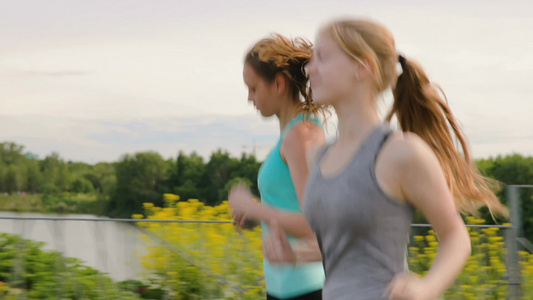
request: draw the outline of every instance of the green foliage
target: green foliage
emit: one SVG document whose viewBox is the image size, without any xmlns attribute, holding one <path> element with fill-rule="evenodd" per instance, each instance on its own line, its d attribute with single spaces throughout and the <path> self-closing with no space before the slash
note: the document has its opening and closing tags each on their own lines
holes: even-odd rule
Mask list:
<svg viewBox="0 0 533 300">
<path fill-rule="evenodd" d="M 89 172 L 78 173 L 83 177 L 91 182 L 93 186 L 95 191 L 99 194 L 104 195 L 111 195 L 115 189 L 116 183 L 116 178 L 115 173 L 114 164 L 110 163 L 98 163 L 92 167 Z"/>
<path fill-rule="evenodd" d="M 83 194 L 61 193 L 55 194 L 38 194 L 12 195 L 6 196 L 0 195 L 0 210 L 4 211 L 27 212 L 50 213 L 68 213 L 85 214 L 102 215 L 105 213 L 104 209 L 107 202 L 94 194 Z"/>
<path fill-rule="evenodd" d="M 44 212 L 41 195 L 31 194 L 23 196 L 14 194 L 15 195 L 0 195 L 0 210 L 3 211 L 28 212 Z"/>
<path fill-rule="evenodd" d="M 521 251 L 520 254 L 521 281 L 522 290 L 523 294 L 522 295 L 522 299 L 533 299 L 533 254 L 525 251 Z"/>
<path fill-rule="evenodd" d="M 254 194 L 258 195 L 257 182 L 257 175 L 260 165 L 260 163 L 256 161 L 255 157 L 243 154 L 240 160 L 236 158 L 231 158 L 228 152 L 224 152 L 220 150 L 212 154 L 210 159 L 205 168 L 205 172 L 203 178 L 203 183 L 208 183 L 203 190 L 205 193 L 202 201 L 208 205 L 219 205 L 223 200 L 227 200 L 228 182 L 236 178 L 246 178 Z"/>
<path fill-rule="evenodd" d="M 55 185 L 51 183 L 44 184 L 41 190 L 44 196 L 57 196 L 61 194 L 61 192 L 59 188 Z"/>
<path fill-rule="evenodd" d="M 65 213 L 91 214 L 100 215 L 104 212 L 101 206 L 105 204 L 94 194 L 87 194 L 79 193 L 81 194 L 62 193 L 55 195 L 42 195 L 43 208 L 42 212 Z"/>
<path fill-rule="evenodd" d="M 68 168 L 65 162 L 60 158 L 59 154 L 55 152 L 45 158 L 41 163 L 41 168 L 43 176 L 43 185 L 53 185 L 61 191 L 67 191 L 68 183 Z"/>
<path fill-rule="evenodd" d="M 237 232 L 232 224 L 210 224 L 146 223 L 140 220 L 139 227 L 144 228 L 148 253 L 142 257 L 142 265 L 149 274 L 149 278 L 152 287 L 160 288 L 166 290 L 172 299 L 265 299 L 265 290 L 262 267 L 261 232 L 259 228 Z M 169 220 L 205 220 L 230 222 L 231 218 L 227 200 L 216 206 L 207 206 L 197 200 L 181 201 L 179 196 L 171 194 L 164 194 L 166 207 L 156 207 L 151 203 L 145 203 L 146 219 Z M 142 218 L 144 215 L 135 215 L 134 218 Z"/>
<path fill-rule="evenodd" d="M 162 205 L 162 194 L 167 192 L 166 182 L 169 176 L 169 165 L 160 155 L 154 152 L 142 152 L 131 155 L 124 155 L 120 161 L 115 166 L 116 177 L 117 179 L 116 189 L 110 200 L 109 205 L 110 213 L 115 216 L 124 217 L 128 217 L 135 213 L 142 212 L 142 202 L 150 202 L 158 205 Z"/>
<path fill-rule="evenodd" d="M 166 294 L 164 290 L 160 288 L 152 288 L 148 287 L 153 283 L 144 283 L 138 280 L 127 280 L 118 283 L 120 290 L 129 291 L 135 293 L 139 293 L 143 299 L 164 299 Z"/>
<path fill-rule="evenodd" d="M 208 205 L 216 205 L 227 199 L 227 193 L 232 183 L 238 178 L 248 182 L 253 193 L 258 195 L 257 174 L 261 164 L 253 155 L 244 154 L 239 158 L 231 157 L 227 151 L 220 150 L 214 151 L 207 162 L 195 152 L 187 155 L 181 151 L 175 159 L 164 159 L 156 152 L 143 152 L 125 155 L 117 162 L 91 165 L 79 162 L 66 162 L 55 152 L 38 161 L 24 151 L 24 147 L 11 142 L 0 143 L 0 192 L 12 194 L 19 192 L 42 194 L 45 207 L 54 211 L 77 212 L 74 207 L 84 206 L 92 211 L 111 216 L 127 217 L 135 213 L 142 213 L 142 202 L 151 202 L 157 205 L 162 205 L 161 194 L 166 193 L 180 194 L 182 200 L 197 199 Z M 477 164 L 484 174 L 505 184 L 533 184 L 533 158 L 515 154 L 506 156 L 477 160 Z M 533 241 L 533 189 L 520 189 L 523 222 L 526 237 Z M 69 202 L 70 197 L 64 197 L 65 193 L 85 193 L 97 200 L 90 203 L 86 202 L 80 205 Z M 6 209 L 18 211 L 26 211 L 30 204 L 16 202 Z M 489 225 L 495 223 L 486 209 L 482 209 L 481 215 Z M 497 195 L 506 204 L 505 188 Z M 421 215 L 417 215 L 414 223 L 426 223 Z M 35 205 L 33 211 L 40 211 L 39 205 Z M 508 220 L 496 219 L 497 224 Z"/>
<path fill-rule="evenodd" d="M 477 163 L 478 167 L 489 177 L 494 179 L 506 185 L 529 185 L 533 184 L 533 157 L 524 157 L 518 154 L 503 157 L 499 156 L 495 158 L 480 160 Z M 519 188 L 521 206 L 522 220 L 525 237 L 533 242 L 533 188 Z M 505 203 L 507 203 L 507 197 L 506 190 L 502 189 L 497 196 Z M 483 216 L 487 223 L 491 224 L 495 223 L 485 208 Z"/>
<path fill-rule="evenodd" d="M 140 299 L 139 295 L 129 291 L 123 290 L 106 275 L 90 267 L 84 265 L 76 258 L 66 258 L 54 251 L 45 251 L 41 249 L 44 243 L 23 239 L 15 235 L 0 233 L 0 282 L 4 282 L 0 287 L 0 296 L 8 298 L 15 294 L 22 295 L 29 299 Z"/>
<path fill-rule="evenodd" d="M 85 163 L 77 162 L 66 162 L 55 152 L 47 156 L 42 160 L 38 160 L 30 153 L 23 153 L 24 147 L 16 144 L 7 142 L 8 143 L 0 143 L 0 192 L 12 193 L 17 192 L 53 194 L 54 195 L 63 192 L 71 192 L 96 193 L 104 195 L 114 189 L 115 179 L 115 172 L 112 164 L 108 163 L 99 163 L 93 166 Z"/>
<path fill-rule="evenodd" d="M 27 162 L 27 191 L 31 193 L 37 193 L 41 187 L 42 185 L 42 180 L 43 182 L 42 176 L 40 170 L 39 162 L 35 160 L 31 160 Z"/>
<path fill-rule="evenodd" d="M 75 180 L 72 185 L 72 192 L 79 193 L 92 193 L 94 192 L 94 188 L 92 184 L 88 179 L 83 178 L 79 178 Z"/>
<path fill-rule="evenodd" d="M 19 170 L 15 165 L 11 165 L 9 166 L 8 166 L 5 174 L 4 185 L 5 190 L 9 193 L 16 192 L 14 191 L 19 191 L 23 186 L 21 170 Z"/>
<path fill-rule="evenodd" d="M 472 253 L 461 273 L 450 288 L 448 288 L 443 298 L 448 299 L 507 299 L 508 283 L 507 271 L 505 263 L 505 249 L 503 239 L 498 228 L 468 228 L 472 245 Z M 423 275 L 427 273 L 435 258 L 438 251 L 439 245 L 435 233 L 431 230 L 425 235 L 416 235 L 413 240 L 409 249 L 409 255 L 408 259 L 409 263 L 410 271 Z M 483 224 L 483 220 L 467 217 L 467 223 L 474 224 Z"/>
<path fill-rule="evenodd" d="M 241 158 L 233 158 L 225 151 L 219 150 L 213 153 L 208 162 L 204 162 L 203 158 L 194 152 L 189 155 L 179 152 L 178 158 L 165 160 L 156 152 L 142 152 L 123 156 L 117 163 L 99 163 L 94 165 L 78 162 L 65 162 L 57 153 L 53 153 L 40 160 L 34 159 L 22 152 L 25 147 L 12 143 L 0 143 L 0 192 L 6 192 L 11 195 L 22 192 L 38 196 L 32 197 L 28 204 L 29 198 L 20 197 L 15 201 L 11 201 L 6 205 L 1 205 L 8 199 L 0 199 L 0 209 L 16 211 L 85 213 L 122 217 L 128 217 L 132 214 L 142 212 L 142 202 L 151 202 L 157 205 L 162 205 L 162 193 L 174 193 L 182 195 L 183 200 L 195 198 L 209 205 L 216 205 L 226 199 L 230 184 L 237 178 L 249 183 L 253 193 L 258 194 L 257 183 L 257 175 L 260 165 L 254 156 L 243 154 Z M 71 197 L 76 194 L 85 194 L 95 201 L 84 201 L 76 203 L 79 197 Z"/>
<path fill-rule="evenodd" d="M 115 166 L 117 182 L 116 189 L 110 203 L 110 209 L 113 215 L 127 217 L 133 214 L 142 213 L 142 202 L 150 202 L 158 206 L 162 206 L 161 195 L 165 193 L 172 193 L 181 195 L 181 200 L 198 199 L 208 205 L 217 205 L 227 198 L 227 194 L 231 183 L 238 179 L 247 182 L 254 193 L 258 194 L 257 183 L 257 175 L 260 165 L 253 156 L 242 155 L 240 159 L 230 157 L 228 152 L 218 150 L 212 154 L 209 161 L 205 164 L 202 157 L 193 152 L 189 157 L 181 151 L 176 160 L 169 160 L 165 161 L 158 154 L 151 152 L 138 153 L 124 156 Z"/>
<path fill-rule="evenodd" d="M 173 194 L 179 194 L 185 200 L 195 198 L 204 198 L 203 187 L 209 184 L 202 182 L 203 176 L 205 172 L 205 163 L 203 162 L 203 158 L 194 152 L 188 156 L 180 151 L 175 163 L 172 160 L 170 164 L 175 166 L 171 168 L 171 172 L 169 180 L 169 186 L 171 186 Z"/>
</svg>

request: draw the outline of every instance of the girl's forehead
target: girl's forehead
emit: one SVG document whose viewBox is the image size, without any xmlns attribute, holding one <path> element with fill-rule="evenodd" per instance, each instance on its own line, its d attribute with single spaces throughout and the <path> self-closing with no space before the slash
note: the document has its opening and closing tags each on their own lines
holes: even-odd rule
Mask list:
<svg viewBox="0 0 533 300">
<path fill-rule="evenodd" d="M 325 43 L 334 42 L 334 40 L 330 32 L 326 31 L 321 31 L 316 35 L 315 40 L 316 43 Z"/>
<path fill-rule="evenodd" d="M 322 34 L 317 35 L 314 46 L 315 50 L 321 50 L 329 48 L 336 47 L 336 43 L 330 35 L 322 33 Z"/>
<path fill-rule="evenodd" d="M 324 38 L 324 36 L 323 32 L 319 32 L 315 37 L 315 46 L 316 46 L 322 43 Z"/>
</svg>

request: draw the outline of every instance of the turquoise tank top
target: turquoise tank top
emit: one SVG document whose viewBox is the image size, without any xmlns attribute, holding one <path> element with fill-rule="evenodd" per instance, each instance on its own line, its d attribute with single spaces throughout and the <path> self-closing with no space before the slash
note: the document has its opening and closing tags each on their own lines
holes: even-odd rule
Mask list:
<svg viewBox="0 0 533 300">
<path fill-rule="evenodd" d="M 288 166 L 283 160 L 280 154 L 280 146 L 285 134 L 296 124 L 303 121 L 303 115 L 299 114 L 289 122 L 280 135 L 279 140 L 263 163 L 258 174 L 258 186 L 260 193 L 262 203 L 281 211 L 294 212 L 302 212 Z M 268 293 L 273 296 L 282 299 L 295 297 L 322 289 L 325 279 L 324 270 L 321 262 L 305 263 L 294 265 L 285 265 L 271 264 L 264 258 L 264 274 Z M 262 231 L 264 237 L 269 231 L 268 224 L 262 223 Z M 289 236 L 289 240 L 294 246 L 298 241 L 293 237 Z M 311 117 L 308 120 L 321 125 L 318 119 Z"/>
</svg>

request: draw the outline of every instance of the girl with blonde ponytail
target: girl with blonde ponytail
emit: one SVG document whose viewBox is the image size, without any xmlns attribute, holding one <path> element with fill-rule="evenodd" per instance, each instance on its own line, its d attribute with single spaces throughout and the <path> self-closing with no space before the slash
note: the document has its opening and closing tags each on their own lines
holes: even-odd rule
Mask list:
<svg viewBox="0 0 533 300">
<path fill-rule="evenodd" d="M 320 249 L 326 273 L 323 300 L 436 299 L 451 285 L 460 272 L 471 251 L 468 232 L 460 216 L 460 212 L 474 212 L 483 204 L 495 213 L 506 214 L 505 208 L 498 200 L 490 188 L 489 181 L 480 174 L 474 165 L 464 136 L 447 103 L 430 82 L 422 69 L 410 58 L 398 54 L 392 34 L 377 22 L 365 19 L 351 19 L 332 22 L 321 29 L 317 37 L 313 58 L 306 68 L 313 93 L 314 103 L 333 106 L 338 117 L 338 137 L 335 142 L 315 151 L 310 160 L 311 169 L 304 199 L 304 213 L 317 239 L 308 241 L 308 246 L 293 249 L 287 244 L 281 227 L 277 226 L 264 247 L 265 256 L 273 262 L 294 262 L 303 257 L 299 252 Z M 422 277 L 407 273 L 406 254 L 410 227 L 415 209 L 420 210 L 431 224 L 439 240 L 439 251 L 429 272 Z M 377 96 L 388 88 L 393 89 L 394 103 L 385 123 L 379 119 L 376 107 Z M 394 132 L 387 123 L 394 115 L 397 119 L 402 131 Z M 397 76 L 398 63 L 402 72 Z M 457 138 L 459 145 L 453 144 Z"/>
</svg>

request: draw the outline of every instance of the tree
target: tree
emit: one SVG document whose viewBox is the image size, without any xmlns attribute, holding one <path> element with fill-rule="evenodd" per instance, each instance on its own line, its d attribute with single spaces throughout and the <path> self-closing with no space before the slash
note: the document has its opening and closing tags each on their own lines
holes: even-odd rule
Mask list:
<svg viewBox="0 0 533 300">
<path fill-rule="evenodd" d="M 22 182 L 22 178 L 20 173 L 18 169 L 15 165 L 10 165 L 7 169 L 7 171 L 5 177 L 5 190 L 9 193 L 15 192 L 21 190 Z"/>
<path fill-rule="evenodd" d="M 198 199 L 205 202 L 205 192 L 203 188 L 209 184 L 201 181 L 205 173 L 205 165 L 202 157 L 195 152 L 193 152 L 188 156 L 181 151 L 180 151 L 175 163 L 175 167 L 172 170 L 170 177 L 169 184 L 174 194 L 179 195 L 182 200 L 194 199 Z"/>
<path fill-rule="evenodd" d="M 262 163 L 257 161 L 255 155 L 248 155 L 243 153 L 239 162 L 236 176 L 239 176 L 243 178 L 247 178 L 249 180 L 252 193 L 259 196 L 259 192 L 257 182 L 258 173 Z"/>
<path fill-rule="evenodd" d="M 27 186 L 26 165 L 25 165 L 28 160 L 23 153 L 24 147 L 12 142 L 7 142 L 3 143 L 0 143 L 0 187 L 3 192 L 10 192 L 25 190 Z"/>
<path fill-rule="evenodd" d="M 208 205 L 217 205 L 222 201 L 227 199 L 229 189 L 235 181 L 242 180 L 248 183 L 253 193 L 258 195 L 257 180 L 257 174 L 261 164 L 256 160 L 255 156 L 251 155 L 243 154 L 240 159 L 230 157 L 229 152 L 219 149 L 212 153 L 206 165 L 203 160 L 197 153 L 193 152 L 188 156 L 180 151 L 175 163 L 170 162 L 171 168 L 171 173 L 168 181 L 173 193 L 179 195 L 183 201 L 190 199 L 198 199 Z"/>
<path fill-rule="evenodd" d="M 106 163 L 102 162 L 97 164 L 93 166 L 89 172 L 84 174 L 84 178 L 90 181 L 97 192 L 104 195 L 111 195 L 115 187 L 116 183 L 116 178 L 114 164 L 112 163 Z"/>
<path fill-rule="evenodd" d="M 5 164 L 9 166 L 10 165 L 16 164 L 20 162 L 22 160 L 26 158 L 23 153 L 24 146 L 11 142 L 6 142 L 4 143 L 0 143 L 0 160 Z"/>
<path fill-rule="evenodd" d="M 54 152 L 46 157 L 41 163 L 41 171 L 43 175 L 43 185 L 54 185 L 62 192 L 67 190 L 69 186 L 69 176 L 68 167 L 64 161 L 62 160 L 57 152 Z"/>
<path fill-rule="evenodd" d="M 524 157 L 517 154 L 512 154 L 504 157 L 500 156 L 493 158 L 478 161 L 477 164 L 480 168 L 487 176 L 495 179 L 503 183 L 504 187 L 497 195 L 504 203 L 507 203 L 507 197 L 505 185 L 528 185 L 533 184 L 533 157 Z M 531 241 L 533 241 L 533 188 L 522 188 L 520 194 L 523 226 L 525 236 Z M 488 222 L 492 222 L 491 218 L 485 208 L 484 217 Z"/>
<path fill-rule="evenodd" d="M 110 200 L 109 207 L 112 215 L 123 217 L 129 217 L 134 214 L 143 212 L 143 202 L 150 202 L 159 206 L 163 205 L 162 196 L 163 193 L 169 192 L 166 188 L 166 183 L 168 179 L 168 165 L 164 159 L 157 153 L 153 152 L 141 152 L 133 155 L 125 154 L 115 167 L 117 184 L 116 182 L 116 188 Z"/>
<path fill-rule="evenodd" d="M 27 167 L 27 188 L 28 192 L 35 193 L 41 190 L 42 176 L 42 175 L 39 169 L 39 162 L 37 161 L 33 161 L 33 160 L 28 162 Z"/>
<path fill-rule="evenodd" d="M 75 193 L 93 193 L 94 189 L 92 183 L 88 180 L 82 177 L 78 178 L 73 182 L 71 190 Z"/>
<path fill-rule="evenodd" d="M 220 149 L 211 154 L 210 160 L 207 164 L 205 170 L 204 175 L 201 181 L 205 187 L 205 203 L 209 205 L 218 205 L 228 196 L 223 194 L 227 182 L 234 177 L 239 176 L 236 172 L 238 165 L 238 160 L 234 158 L 230 158 L 229 153 Z"/>
</svg>

